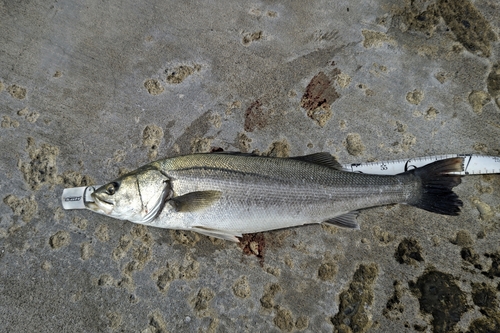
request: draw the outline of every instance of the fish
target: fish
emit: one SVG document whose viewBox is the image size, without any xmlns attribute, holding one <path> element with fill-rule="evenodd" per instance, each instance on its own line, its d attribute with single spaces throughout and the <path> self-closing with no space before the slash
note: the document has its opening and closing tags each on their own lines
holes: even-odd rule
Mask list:
<svg viewBox="0 0 500 333">
<path fill-rule="evenodd" d="M 449 158 L 395 175 L 375 175 L 345 171 L 335 158 L 326 152 L 288 158 L 267 157 L 249 154 L 224 152 L 220 153 L 193 154 L 161 159 L 147 164 L 96 189 L 91 195 L 94 202 L 89 203 L 87 208 L 95 212 L 119 219 L 154 227 L 194 231 L 204 235 L 239 242 L 241 235 L 318 223 L 326 223 L 350 229 L 360 229 L 357 219 L 360 209 L 397 203 L 409 205 L 435 213 L 454 216 L 458 215 L 463 204 L 453 188 L 461 183 L 461 176 L 451 173 L 463 171 L 463 158 Z"/>
</svg>

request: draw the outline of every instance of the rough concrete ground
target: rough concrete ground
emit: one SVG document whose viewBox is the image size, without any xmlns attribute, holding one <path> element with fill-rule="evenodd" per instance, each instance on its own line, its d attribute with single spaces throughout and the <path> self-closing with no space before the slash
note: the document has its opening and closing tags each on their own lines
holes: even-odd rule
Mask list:
<svg viewBox="0 0 500 333">
<path fill-rule="evenodd" d="M 284 156 L 329 151 L 344 163 L 454 153 L 500 154 L 498 142 L 500 131 L 500 4 L 496 0 L 364 1 L 115 1 L 0 1 L 0 330 L 4 332 L 444 332 L 500 332 L 499 292 L 500 288 L 499 210 L 500 176 L 469 176 L 456 190 L 465 203 L 460 217 L 446 217 L 399 205 L 364 210 L 358 218 L 362 231 L 339 230 L 328 226 L 311 226 L 248 236 L 244 247 L 195 234 L 148 228 L 82 211 L 62 211 L 60 198 L 63 188 L 109 181 L 124 172 L 161 157 L 220 149 Z"/>
</svg>

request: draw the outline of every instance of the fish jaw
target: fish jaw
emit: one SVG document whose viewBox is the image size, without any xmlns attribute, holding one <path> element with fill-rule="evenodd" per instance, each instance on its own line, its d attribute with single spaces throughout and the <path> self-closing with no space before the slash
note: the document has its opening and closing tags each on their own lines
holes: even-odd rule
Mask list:
<svg viewBox="0 0 500 333">
<path fill-rule="evenodd" d="M 87 208 L 95 212 L 105 215 L 111 215 L 113 211 L 114 206 L 113 204 L 102 199 L 95 193 L 92 193 L 91 196 L 94 202 L 91 202 L 87 203 Z"/>
</svg>

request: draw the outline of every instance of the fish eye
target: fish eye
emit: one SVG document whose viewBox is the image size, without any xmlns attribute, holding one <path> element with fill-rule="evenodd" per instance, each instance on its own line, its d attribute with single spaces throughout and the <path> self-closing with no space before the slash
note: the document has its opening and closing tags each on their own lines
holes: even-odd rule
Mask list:
<svg viewBox="0 0 500 333">
<path fill-rule="evenodd" d="M 108 185 L 106 188 L 106 193 L 109 195 L 114 195 L 118 189 L 119 188 L 119 184 L 117 182 L 113 182 L 109 184 Z"/>
</svg>

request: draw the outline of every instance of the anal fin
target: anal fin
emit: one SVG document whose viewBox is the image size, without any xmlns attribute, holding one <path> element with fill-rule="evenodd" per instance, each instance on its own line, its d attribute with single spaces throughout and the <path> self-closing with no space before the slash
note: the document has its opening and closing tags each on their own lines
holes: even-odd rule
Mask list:
<svg viewBox="0 0 500 333">
<path fill-rule="evenodd" d="M 212 237 L 218 238 L 238 243 L 239 241 L 238 237 L 242 237 L 242 233 L 230 233 L 232 232 L 216 229 L 210 228 L 202 226 L 195 226 L 190 229 L 191 230 L 207 236 Z"/>
<path fill-rule="evenodd" d="M 352 211 L 341 215 L 325 221 L 325 223 L 328 223 L 339 227 L 353 229 L 359 230 L 360 228 L 359 224 L 357 223 L 356 219 L 359 213 L 358 211 Z"/>
</svg>

